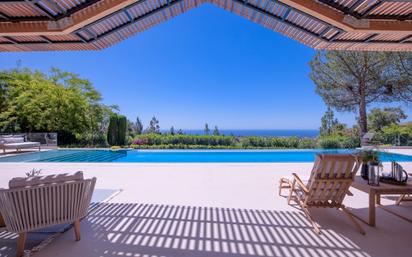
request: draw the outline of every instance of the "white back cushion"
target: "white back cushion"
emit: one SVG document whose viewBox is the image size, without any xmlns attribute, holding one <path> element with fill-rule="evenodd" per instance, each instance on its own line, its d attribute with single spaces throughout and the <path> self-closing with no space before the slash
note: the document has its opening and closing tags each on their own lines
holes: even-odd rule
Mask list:
<svg viewBox="0 0 412 257">
<path fill-rule="evenodd" d="M 45 176 L 23 177 L 18 177 L 14 178 L 9 181 L 9 187 L 10 189 L 15 188 L 27 187 L 41 185 L 45 184 L 62 183 L 72 181 L 79 181 L 84 179 L 83 173 L 82 171 L 78 171 L 77 173 L 71 174 L 67 173 L 50 175 Z"/>
<path fill-rule="evenodd" d="M 4 144 L 15 143 L 23 143 L 24 141 L 24 137 L 3 137 L 2 139 L 2 143 Z"/>
</svg>

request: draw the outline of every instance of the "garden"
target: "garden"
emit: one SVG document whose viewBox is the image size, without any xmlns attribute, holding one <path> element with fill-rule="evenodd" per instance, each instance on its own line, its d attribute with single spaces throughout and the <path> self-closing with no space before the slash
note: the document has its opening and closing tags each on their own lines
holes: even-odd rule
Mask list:
<svg viewBox="0 0 412 257">
<path fill-rule="evenodd" d="M 321 51 L 316 54 L 310 63 L 310 77 L 316 86 L 316 92 L 323 100 L 327 109 L 321 120 L 318 137 L 270 137 L 227 135 L 221 134 L 217 126 L 211 131 L 208 124 L 204 124 L 204 132 L 196 135 L 185 134 L 184 129 L 177 129 L 173 126 L 169 129 L 160 128 L 160 121 L 154 116 L 145 127 L 138 117 L 134 121 L 121 114 L 118 105 L 104 105 L 102 95 L 94 86 L 92 82 L 73 73 L 54 68 L 47 72 L 18 67 L 14 69 L 0 71 L 0 134 L 49 132 L 57 133 L 58 147 L 99 147 L 153 149 L 267 149 L 355 148 L 360 146 L 360 139 L 366 132 L 374 133 L 374 139 L 384 145 L 412 145 L 412 123 L 405 122 L 408 118 L 401 106 L 412 102 L 412 55 L 395 53 Z M 355 113 L 357 122 L 350 127 L 335 118 L 335 111 Z"/>
</svg>

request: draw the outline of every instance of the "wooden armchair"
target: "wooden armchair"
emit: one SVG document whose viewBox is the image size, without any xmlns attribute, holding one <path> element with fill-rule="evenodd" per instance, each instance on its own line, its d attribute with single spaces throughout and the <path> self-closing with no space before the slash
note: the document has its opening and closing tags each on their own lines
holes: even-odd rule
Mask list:
<svg viewBox="0 0 412 257">
<path fill-rule="evenodd" d="M 296 173 L 293 173 L 293 181 L 289 180 L 290 188 L 288 199 L 288 205 L 293 198 L 299 204 L 312 225 L 315 232 L 320 234 L 320 230 L 318 225 L 314 220 L 309 211 L 308 208 L 312 207 L 333 208 L 341 209 L 349 218 L 354 224 L 361 234 L 365 234 L 365 232 L 350 212 L 342 203 L 346 195 L 349 194 L 349 189 L 360 166 L 360 162 L 356 156 L 348 154 L 319 154 L 316 158 L 308 183 L 304 183 Z M 283 183 L 288 180 L 283 177 Z"/>
</svg>

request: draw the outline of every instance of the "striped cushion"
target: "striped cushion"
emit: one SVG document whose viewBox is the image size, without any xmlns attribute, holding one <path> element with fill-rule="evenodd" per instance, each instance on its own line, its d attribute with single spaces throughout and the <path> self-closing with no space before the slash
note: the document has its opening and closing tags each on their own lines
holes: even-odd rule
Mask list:
<svg viewBox="0 0 412 257">
<path fill-rule="evenodd" d="M 66 173 L 62 174 L 57 174 L 45 176 L 26 177 L 26 178 L 22 177 L 18 177 L 14 178 L 9 181 L 9 187 L 10 189 L 14 188 L 18 188 L 27 187 L 46 184 L 61 183 L 72 181 L 79 181 L 84 179 L 83 173 L 82 171 L 78 171 L 77 173 L 71 174 Z"/>
</svg>

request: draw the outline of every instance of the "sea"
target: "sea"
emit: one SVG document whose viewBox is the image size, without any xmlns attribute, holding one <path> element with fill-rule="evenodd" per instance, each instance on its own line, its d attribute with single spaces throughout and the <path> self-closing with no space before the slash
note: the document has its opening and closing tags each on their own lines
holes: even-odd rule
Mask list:
<svg viewBox="0 0 412 257">
<path fill-rule="evenodd" d="M 275 137 L 289 137 L 293 136 L 300 137 L 315 137 L 319 136 L 319 130 L 311 129 L 253 129 L 219 129 L 220 134 L 226 135 L 243 136 L 252 136 Z M 182 129 L 184 134 L 195 135 L 204 135 L 204 130 L 200 129 Z M 210 133 L 214 132 L 212 127 L 210 132 Z M 166 133 L 169 131 L 161 131 Z"/>
</svg>

